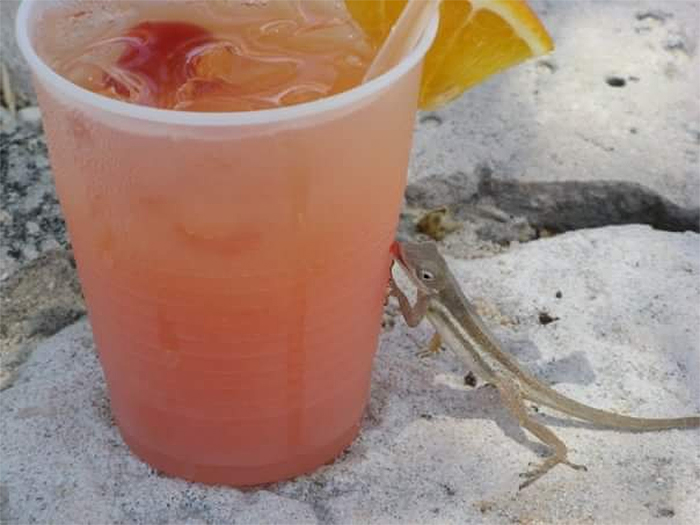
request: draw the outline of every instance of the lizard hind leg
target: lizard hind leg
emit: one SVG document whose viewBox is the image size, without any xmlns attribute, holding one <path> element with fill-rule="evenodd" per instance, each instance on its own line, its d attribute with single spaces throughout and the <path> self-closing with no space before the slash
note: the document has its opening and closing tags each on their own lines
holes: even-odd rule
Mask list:
<svg viewBox="0 0 700 525">
<path fill-rule="evenodd" d="M 435 356 L 441 351 L 442 339 L 439 333 L 435 332 L 429 342 L 427 348 L 417 351 L 416 355 L 421 358 L 425 358 Z"/>
<path fill-rule="evenodd" d="M 548 457 L 541 463 L 528 472 L 520 474 L 527 479 L 519 487 L 520 491 L 535 482 L 558 464 L 564 464 L 576 470 L 588 470 L 584 465 L 574 464 L 568 460 L 568 449 L 566 445 L 553 431 L 530 416 L 517 386 L 506 384 L 502 381 L 494 381 L 504 403 L 511 413 L 517 417 L 520 425 L 531 433 L 551 449 L 552 455 Z"/>
</svg>

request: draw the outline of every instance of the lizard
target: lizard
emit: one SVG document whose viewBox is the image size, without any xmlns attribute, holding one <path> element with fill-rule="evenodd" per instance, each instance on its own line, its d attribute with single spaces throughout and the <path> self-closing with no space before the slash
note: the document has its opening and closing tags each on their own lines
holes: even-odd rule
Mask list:
<svg viewBox="0 0 700 525">
<path fill-rule="evenodd" d="M 678 428 L 694 428 L 700 426 L 700 416 L 652 419 L 628 416 L 588 406 L 563 395 L 539 380 L 516 361 L 502 346 L 477 313 L 474 307 L 462 291 L 457 280 L 440 254 L 435 243 L 406 243 L 397 242 L 392 250 L 395 262 L 404 270 L 417 289 L 417 296 L 414 306 L 390 277 L 388 294 L 398 300 L 400 310 L 408 326 L 415 327 L 426 317 L 436 331 L 430 343 L 429 352 L 438 352 L 443 339 L 447 345 L 467 367 L 483 380 L 495 386 L 504 404 L 517 419 L 521 427 L 533 434 L 552 451 L 539 465 L 520 475 L 526 479 L 518 489 L 527 487 L 560 463 L 577 470 L 587 470 L 585 466 L 569 462 L 567 446 L 553 431 L 530 415 L 525 401 L 537 403 L 568 415 L 600 426 L 630 431 L 654 431 Z"/>
</svg>

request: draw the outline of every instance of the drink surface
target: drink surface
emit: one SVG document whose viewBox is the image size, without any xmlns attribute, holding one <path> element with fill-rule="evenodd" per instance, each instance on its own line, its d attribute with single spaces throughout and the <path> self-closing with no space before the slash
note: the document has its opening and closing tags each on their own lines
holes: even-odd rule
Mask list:
<svg viewBox="0 0 700 525">
<path fill-rule="evenodd" d="M 171 1 L 116 0 L 108 2 L 67 1 L 48 11 L 39 22 L 37 34 L 41 35 L 38 52 L 56 72 L 80 86 L 105 96 L 142 105 L 186 111 L 240 111 L 272 108 L 306 102 L 339 93 L 359 84 L 375 52 L 362 30 L 355 24 L 340 0 L 181 0 Z"/>
</svg>

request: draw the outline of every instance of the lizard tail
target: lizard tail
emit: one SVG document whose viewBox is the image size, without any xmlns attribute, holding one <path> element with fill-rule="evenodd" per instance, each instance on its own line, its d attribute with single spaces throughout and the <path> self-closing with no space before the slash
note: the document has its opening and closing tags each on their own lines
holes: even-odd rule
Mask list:
<svg viewBox="0 0 700 525">
<path fill-rule="evenodd" d="M 578 402 L 563 395 L 546 386 L 545 392 L 538 392 L 530 388 L 524 388 L 523 396 L 530 400 L 571 416 L 580 419 L 602 426 L 617 429 L 643 431 L 655 431 L 671 429 L 679 429 L 700 427 L 700 416 L 695 416 L 672 418 L 645 418 L 628 416 L 594 408 Z"/>
</svg>

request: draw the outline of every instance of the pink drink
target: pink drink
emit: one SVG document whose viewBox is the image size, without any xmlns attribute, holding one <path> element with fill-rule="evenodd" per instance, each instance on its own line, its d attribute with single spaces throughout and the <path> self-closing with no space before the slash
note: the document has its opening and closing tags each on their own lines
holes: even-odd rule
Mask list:
<svg viewBox="0 0 700 525">
<path fill-rule="evenodd" d="M 57 187 L 68 226 L 116 421 L 126 442 L 138 456 L 164 472 L 202 482 L 250 485 L 296 476 L 335 458 L 356 436 L 368 395 L 372 362 L 379 332 L 393 239 L 405 183 L 422 61 L 437 24 L 403 63 L 375 81 L 336 95 L 333 87 L 315 102 L 270 110 L 229 113 L 199 113 L 159 109 L 131 104 L 82 90 L 52 71 L 33 50 L 44 50 L 46 33 L 36 29 L 49 21 L 58 1 L 23 4 L 18 17 L 19 42 L 35 73 Z M 83 2 L 69 2 L 77 12 L 86 10 Z M 114 64 L 124 52 L 122 48 L 112 58 Z M 93 80 L 104 83 L 103 70 Z"/>
<path fill-rule="evenodd" d="M 362 31 L 350 17 L 342 2 L 325 0 L 209 0 L 203 1 L 113 0 L 107 3 L 100 2 L 60 9 L 46 15 L 40 24 L 42 37 L 37 43 L 38 52 L 56 72 L 84 88 L 109 97 L 144 105 L 184 111 L 234 111 L 266 109 L 314 100 L 344 91 L 359 84 L 375 53 Z"/>
</svg>

